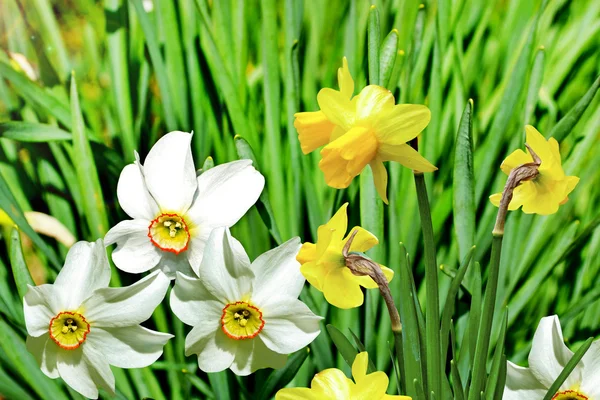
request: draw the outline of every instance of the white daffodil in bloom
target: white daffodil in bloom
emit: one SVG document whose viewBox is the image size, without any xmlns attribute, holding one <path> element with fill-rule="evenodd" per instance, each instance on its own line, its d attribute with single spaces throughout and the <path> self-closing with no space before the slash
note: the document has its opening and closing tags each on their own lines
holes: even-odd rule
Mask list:
<svg viewBox="0 0 600 400">
<path fill-rule="evenodd" d="M 166 134 L 151 148 L 142 167 L 138 159 L 132 164 L 126 166 L 121 173 L 117 188 L 117 197 L 122 208 L 133 219 L 120 222 L 109 231 L 104 239 L 107 246 L 116 242 L 117 248 L 111 255 L 117 267 L 125 272 L 140 273 L 156 267 L 173 279 L 177 270 L 190 275 L 199 268 L 203 255 L 205 244 L 214 227 L 229 227 L 236 223 L 257 200 L 264 186 L 264 178 L 251 164 L 251 160 L 240 160 L 213 167 L 197 177 L 191 151 L 192 134 L 177 131 Z"/>
<path fill-rule="evenodd" d="M 28 335 L 26 343 L 28 349 L 36 358 L 43 372 L 52 379 L 60 377 L 72 388 L 88 398 L 98 398 L 98 386 L 114 394 L 115 380 L 109 365 L 124 368 L 141 368 L 151 364 L 161 356 L 163 347 L 172 335 L 153 331 L 138 325 L 150 317 L 165 295 L 170 281 L 162 272 L 157 271 L 128 287 L 108 288 L 111 273 L 104 245 L 100 239 L 94 243 L 78 242 L 70 249 L 63 267 L 53 284 L 46 284 L 34 287 L 30 286 L 24 298 L 24 314 Z"/>
<path fill-rule="evenodd" d="M 549 389 L 573 355 L 572 351 L 567 348 L 564 341 L 559 320 L 557 315 L 542 318 L 535 333 L 531 351 L 529 355 L 529 368 L 520 367 L 508 361 L 507 374 L 503 400 L 542 400 Z M 600 400 L 600 342 L 596 341 L 591 346 L 552 399 L 557 400 Z"/>
<path fill-rule="evenodd" d="M 199 279 L 191 278 L 179 273 L 170 298 L 171 308 L 178 318 L 193 328 L 186 338 L 186 355 L 197 354 L 200 369 L 206 372 L 216 372 L 230 368 L 236 375 L 247 375 L 261 368 L 281 368 L 286 364 L 287 355 L 300 349 L 312 342 L 320 334 L 319 323 L 321 318 L 315 315 L 298 298 L 305 281 L 295 258 L 301 246 L 299 238 L 293 238 L 280 246 L 261 255 L 251 264 L 245 251 L 239 242 L 231 236 L 228 229 L 220 228 L 213 231 L 209 239 L 199 273 Z"/>
</svg>

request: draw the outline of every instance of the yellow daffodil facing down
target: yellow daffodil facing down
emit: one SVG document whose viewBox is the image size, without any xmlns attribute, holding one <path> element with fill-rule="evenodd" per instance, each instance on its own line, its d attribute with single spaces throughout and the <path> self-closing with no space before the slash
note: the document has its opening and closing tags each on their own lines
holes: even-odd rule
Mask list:
<svg viewBox="0 0 600 400">
<path fill-rule="evenodd" d="M 411 400 L 409 396 L 391 395 L 386 394 L 389 380 L 385 373 L 380 371 L 369 374 L 367 374 L 368 360 L 368 356 L 367 352 L 362 352 L 356 356 L 352 366 L 352 374 L 355 382 L 346 377 L 342 371 L 334 368 L 328 369 L 316 374 L 311 383 L 311 388 L 287 388 L 279 390 L 275 397 L 275 400 L 331 400 L 337 399 L 358 400 Z"/>
<path fill-rule="evenodd" d="M 309 283 L 322 292 L 329 303 L 339 308 L 345 309 L 357 307 L 363 304 L 364 296 L 360 286 L 370 289 L 377 288 L 377 284 L 368 276 L 355 276 L 345 264 L 345 259 L 342 253 L 344 246 L 353 232 L 357 231 L 349 250 L 353 252 L 364 252 L 378 244 L 378 239 L 371 233 L 361 227 L 354 227 L 344 239 L 347 228 L 348 220 L 346 211 L 348 203 L 345 203 L 327 223 L 318 228 L 316 244 L 305 242 L 297 256 L 297 260 L 302 264 L 300 270 Z M 393 271 L 385 266 L 380 266 L 389 283 L 393 277 Z"/>
<path fill-rule="evenodd" d="M 319 164 L 328 185 L 338 189 L 348 187 L 353 179 L 369 164 L 372 169 L 376 188 L 383 201 L 387 203 L 387 173 L 383 161 L 395 161 L 409 168 L 425 172 L 431 172 L 437 169 L 407 143 L 416 137 L 430 122 L 430 110 L 422 105 L 405 104 L 395 105 L 394 97 L 389 90 L 377 85 L 369 85 L 353 98 L 354 84 L 348 68 L 347 61 L 344 57 L 342 68 L 338 70 L 339 91 L 327 88 L 320 90 L 317 98 L 321 111 L 296 113 L 294 124 L 299 134 L 302 151 L 307 154 L 322 146 L 326 146 L 321 150 L 322 159 Z"/>
<path fill-rule="evenodd" d="M 553 138 L 547 140 L 532 126 L 526 125 L 526 142 L 541 163 L 538 169 L 538 174 L 534 179 L 523 182 L 514 190 L 512 199 L 509 205 L 509 210 L 515 210 L 522 206 L 523 213 L 532 214 L 549 215 L 557 212 L 560 205 L 564 204 L 568 199 L 568 195 L 579 182 L 579 178 L 575 176 L 567 176 L 562 168 L 558 142 Z M 536 161 L 530 151 L 518 149 L 508 156 L 501 165 L 502 170 L 507 176 L 515 168 L 523 164 L 532 163 Z M 498 207 L 502 196 L 501 192 L 490 196 L 490 201 Z"/>
</svg>

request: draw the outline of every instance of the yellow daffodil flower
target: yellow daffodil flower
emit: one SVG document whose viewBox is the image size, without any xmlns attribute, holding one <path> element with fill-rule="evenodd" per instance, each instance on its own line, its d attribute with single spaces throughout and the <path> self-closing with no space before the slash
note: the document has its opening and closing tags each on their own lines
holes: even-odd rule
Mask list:
<svg viewBox="0 0 600 400">
<path fill-rule="evenodd" d="M 568 199 L 568 195 L 579 182 L 579 178 L 575 176 L 567 176 L 562 168 L 558 142 L 553 138 L 547 140 L 532 126 L 526 125 L 526 142 L 541 161 L 538 171 L 538 175 L 532 180 L 523 182 L 515 188 L 512 199 L 509 205 L 509 210 L 515 210 L 522 206 L 523 213 L 532 214 L 549 215 L 557 212 L 560 205 L 564 204 Z M 518 149 L 508 156 L 501 165 L 501 169 L 506 175 L 510 174 L 511 170 L 522 164 L 531 163 L 535 161 L 529 149 L 525 151 Z M 502 193 L 497 193 L 490 196 L 490 200 L 494 205 L 498 206 L 502 197 Z"/>
<path fill-rule="evenodd" d="M 300 270 L 309 283 L 322 292 L 329 303 L 339 308 L 345 309 L 357 307 L 363 304 L 364 296 L 360 286 L 370 289 L 378 287 L 371 277 L 354 275 L 346 265 L 342 251 L 346 243 L 353 232 L 357 232 L 351 244 L 349 251 L 354 252 L 364 252 L 378 244 L 378 239 L 371 233 L 361 227 L 354 227 L 344 239 L 348 223 L 347 212 L 347 203 L 345 203 L 327 223 L 318 228 L 318 239 L 316 244 L 310 243 L 304 243 L 296 258 L 302 264 Z M 392 280 L 394 274 L 392 270 L 384 266 L 380 266 L 388 281 Z"/>
<path fill-rule="evenodd" d="M 339 189 L 348 187 L 353 179 L 369 164 L 372 169 L 376 188 L 383 201 L 387 203 L 387 173 L 383 161 L 395 161 L 409 168 L 425 172 L 431 172 L 437 169 L 407 143 L 416 137 L 430 122 L 430 111 L 426 106 L 409 104 L 395 105 L 394 97 L 390 91 L 380 86 L 370 85 L 361 90 L 357 96 L 353 97 L 354 83 L 349 72 L 346 57 L 342 67 L 338 71 L 339 91 L 325 87 L 320 91 L 317 98 L 321 110 L 316 112 L 304 112 L 295 114 L 295 126 L 299 134 L 302 151 L 307 154 L 322 146 L 326 146 L 321 150 L 322 159 L 319 164 L 328 185 Z"/>
<path fill-rule="evenodd" d="M 352 374 L 355 382 L 346 377 L 341 370 L 333 368 L 328 369 L 316 374 L 311 383 L 311 388 L 286 388 L 279 390 L 274 400 L 332 400 L 336 399 L 359 400 L 411 400 L 409 396 L 391 395 L 385 394 L 389 383 L 387 375 L 383 372 L 379 371 L 367 374 L 368 360 L 368 356 L 367 352 L 361 352 L 356 357 L 352 366 Z"/>
</svg>

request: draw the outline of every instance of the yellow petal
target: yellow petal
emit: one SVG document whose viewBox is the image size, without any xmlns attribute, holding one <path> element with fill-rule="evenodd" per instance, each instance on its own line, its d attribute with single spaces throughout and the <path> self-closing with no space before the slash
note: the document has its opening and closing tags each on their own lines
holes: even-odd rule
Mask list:
<svg viewBox="0 0 600 400">
<path fill-rule="evenodd" d="M 330 122 L 322 111 L 315 112 L 303 112 L 295 114 L 294 126 L 298 132 L 298 138 L 300 142 L 303 153 L 307 154 L 328 143 L 335 126 L 332 122 Z"/>
<path fill-rule="evenodd" d="M 330 368 L 316 374 L 311 383 L 311 388 L 320 395 L 319 400 L 330 399 L 351 399 L 350 387 L 354 383 L 345 376 L 343 372 L 337 369 Z"/>
<path fill-rule="evenodd" d="M 325 252 L 331 243 L 333 237 L 334 231 L 329 226 L 325 225 L 320 225 L 317 231 L 316 255 L 317 259 L 321 257 Z"/>
<path fill-rule="evenodd" d="M 490 202 L 497 207 L 499 206 L 502 197 L 502 193 L 495 193 L 489 197 Z"/>
<path fill-rule="evenodd" d="M 409 396 L 397 395 L 393 395 L 385 394 L 382 398 L 381 400 L 411 400 L 413 399 Z"/>
<path fill-rule="evenodd" d="M 365 87 L 356 98 L 356 121 L 365 124 L 368 120 L 373 126 L 377 121 L 377 119 L 388 113 L 394 106 L 394 97 L 390 91 L 380 86 L 374 85 L 370 85 Z"/>
<path fill-rule="evenodd" d="M 387 196 L 387 185 L 388 177 L 386 169 L 383 163 L 376 159 L 370 163 L 373 175 L 374 183 L 377 192 L 382 199 L 385 204 L 389 204 Z"/>
<path fill-rule="evenodd" d="M 336 125 L 334 129 L 331 134 L 329 142 L 332 142 L 342 136 L 342 135 L 347 132 L 341 127 Z"/>
<path fill-rule="evenodd" d="M 336 188 L 343 188 L 348 187 L 354 177 L 358 175 L 367 164 L 372 161 L 376 154 L 377 150 L 377 142 L 371 131 L 364 127 L 354 127 L 337 139 L 326 146 L 321 150 L 322 159 L 319 164 L 320 169 L 324 172 L 326 181 L 329 186 Z"/>
<path fill-rule="evenodd" d="M 548 141 L 549 145 L 550 145 L 550 149 L 554 158 L 560 162 L 561 160 L 559 145 L 555 138 L 551 137 Z"/>
<path fill-rule="evenodd" d="M 387 375 L 384 372 L 378 371 L 363 377 L 359 384 L 357 381 L 356 386 L 352 388 L 352 399 L 361 400 L 381 399 L 385 395 L 389 382 Z"/>
<path fill-rule="evenodd" d="M 554 150 L 552 150 L 551 145 L 532 125 L 526 125 L 526 139 L 527 143 L 539 157 L 541 161 L 541 164 L 539 170 L 540 174 L 545 173 L 555 179 L 560 179 L 564 178 L 564 172 L 561 166 L 560 155 L 556 159 Z"/>
<path fill-rule="evenodd" d="M 322 265 L 312 261 L 313 262 L 308 262 L 301 265 L 300 270 L 302 274 L 310 284 L 320 291 L 323 291 L 323 283 L 327 272 L 328 272 L 326 268 Z"/>
<path fill-rule="evenodd" d="M 346 232 L 348 220 L 347 215 L 347 211 L 348 203 L 346 202 L 337 211 L 326 224 L 329 229 L 333 230 L 333 240 L 342 240 Z"/>
<path fill-rule="evenodd" d="M 431 117 L 430 109 L 423 105 L 401 104 L 395 106 L 386 114 L 379 119 L 374 127 L 379 142 L 391 145 L 398 145 L 406 143 L 414 138 L 426 128 L 430 121 Z"/>
<path fill-rule="evenodd" d="M 438 169 L 434 166 L 409 145 L 405 144 L 394 146 L 388 145 L 384 143 L 381 143 L 378 152 L 378 157 L 383 161 L 395 161 L 411 169 L 423 172 L 432 172 Z"/>
<path fill-rule="evenodd" d="M 367 370 L 368 366 L 368 352 L 364 351 L 358 354 L 357 354 L 353 362 L 352 367 L 352 375 L 356 383 L 359 383 L 366 375 Z"/>
<path fill-rule="evenodd" d="M 351 230 L 347 236 L 342 242 L 342 248 L 355 230 L 357 232 L 350 247 L 350 251 L 365 252 L 371 248 L 379 243 L 377 237 L 362 227 L 356 226 Z"/>
<path fill-rule="evenodd" d="M 317 254 L 316 245 L 309 242 L 305 242 L 302 246 L 295 259 L 302 264 L 311 261 L 315 261 Z"/>
<path fill-rule="evenodd" d="M 320 90 L 317 96 L 317 100 L 320 108 L 324 113 L 329 121 L 336 125 L 338 125 L 345 130 L 349 130 L 355 122 L 355 102 L 350 100 L 343 96 L 341 92 L 328 88 Z"/>
<path fill-rule="evenodd" d="M 533 162 L 533 158 L 531 156 L 528 151 L 527 153 L 520 149 L 513 151 L 501 164 L 501 169 L 506 175 L 510 174 L 511 170 L 520 165 Z"/>
<path fill-rule="evenodd" d="M 319 393 L 314 390 L 307 388 L 285 388 L 278 391 L 275 396 L 275 400 L 323 400 L 322 394 Z"/>
<path fill-rule="evenodd" d="M 377 289 L 378 287 L 377 283 L 369 276 L 360 276 L 352 275 L 353 279 L 361 286 L 367 289 Z M 393 270 L 390 269 L 384 266 L 379 264 L 380 268 L 381 268 L 383 273 L 389 283 L 393 278 L 394 274 Z"/>
<path fill-rule="evenodd" d="M 354 90 L 354 82 L 348 67 L 348 63 L 346 57 L 343 57 L 343 66 L 338 69 L 338 81 L 340 89 L 341 94 L 345 97 L 349 99 L 352 97 Z"/>
<path fill-rule="evenodd" d="M 325 278 L 323 288 L 323 292 L 327 301 L 331 304 L 342 309 L 347 309 L 357 307 L 363 304 L 364 296 L 360 287 L 354 280 L 351 271 L 346 267 L 333 269 Z"/>
</svg>

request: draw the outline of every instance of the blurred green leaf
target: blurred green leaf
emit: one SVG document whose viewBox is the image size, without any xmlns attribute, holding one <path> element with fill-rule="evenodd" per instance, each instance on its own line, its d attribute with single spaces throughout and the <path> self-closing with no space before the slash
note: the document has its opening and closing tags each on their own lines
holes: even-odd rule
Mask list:
<svg viewBox="0 0 600 400">
<path fill-rule="evenodd" d="M 286 364 L 282 369 L 275 370 L 270 374 L 268 379 L 261 386 L 256 398 L 267 400 L 272 398 L 276 392 L 286 386 L 296 375 L 309 355 L 309 348 L 304 348 L 290 355 Z"/>
<path fill-rule="evenodd" d="M 358 353 L 356 349 L 342 332 L 340 332 L 337 328 L 330 324 L 327 324 L 326 328 L 332 341 L 343 358 L 347 364 L 350 368 L 355 358 Z"/>
</svg>

